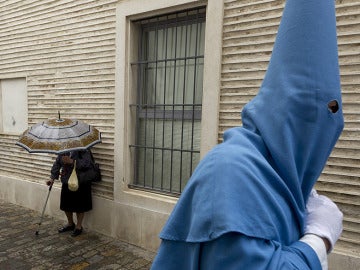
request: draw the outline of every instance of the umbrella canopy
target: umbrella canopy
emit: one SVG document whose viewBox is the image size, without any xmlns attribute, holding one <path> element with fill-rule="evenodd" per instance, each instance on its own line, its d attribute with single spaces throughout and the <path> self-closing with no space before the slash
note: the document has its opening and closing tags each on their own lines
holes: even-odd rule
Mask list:
<svg viewBox="0 0 360 270">
<path fill-rule="evenodd" d="M 24 148 L 31 153 L 51 153 L 58 154 L 71 151 L 87 149 L 98 143 L 101 143 L 101 133 L 95 128 L 82 121 L 73 119 L 61 119 L 59 115 L 59 119 L 49 119 L 41 123 L 36 124 L 25 131 L 20 137 L 16 144 Z"/>
</svg>

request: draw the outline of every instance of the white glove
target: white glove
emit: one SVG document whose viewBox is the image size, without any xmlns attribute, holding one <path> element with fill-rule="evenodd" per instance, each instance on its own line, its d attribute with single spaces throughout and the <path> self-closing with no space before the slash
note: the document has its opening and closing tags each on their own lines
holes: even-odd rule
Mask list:
<svg viewBox="0 0 360 270">
<path fill-rule="evenodd" d="M 343 219 L 343 215 L 335 203 L 325 196 L 317 194 L 316 190 L 313 189 L 309 197 L 306 208 L 306 213 L 305 234 L 313 234 L 318 236 L 329 240 L 331 246 L 328 252 L 332 250 L 336 242 L 340 236 L 342 232 L 343 227 L 342 223 Z"/>
</svg>

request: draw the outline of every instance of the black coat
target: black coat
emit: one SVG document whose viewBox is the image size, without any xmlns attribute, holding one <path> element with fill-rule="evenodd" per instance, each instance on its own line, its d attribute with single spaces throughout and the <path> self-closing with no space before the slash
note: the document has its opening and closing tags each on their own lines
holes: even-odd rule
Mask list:
<svg viewBox="0 0 360 270">
<path fill-rule="evenodd" d="M 66 154 L 62 154 L 58 155 L 52 167 L 51 172 L 51 179 L 58 179 L 60 175 L 61 182 L 64 184 L 67 184 L 73 169 L 73 164 L 64 164 L 62 161 L 62 157 L 68 155 L 69 155 L 69 153 L 64 153 Z M 75 160 L 76 160 L 76 171 L 83 171 L 91 168 L 92 160 L 90 150 L 86 150 L 82 151 L 75 151 L 70 153 L 70 159 L 71 158 Z"/>
</svg>

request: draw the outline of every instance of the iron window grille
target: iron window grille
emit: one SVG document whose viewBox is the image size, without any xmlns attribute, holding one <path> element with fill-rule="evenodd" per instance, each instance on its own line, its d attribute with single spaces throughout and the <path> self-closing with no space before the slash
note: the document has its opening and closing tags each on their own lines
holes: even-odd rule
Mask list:
<svg viewBox="0 0 360 270">
<path fill-rule="evenodd" d="M 135 144 L 130 145 L 134 158 L 134 179 L 130 187 L 150 190 L 154 192 L 167 193 L 175 196 L 180 194 L 199 161 L 200 155 L 200 130 L 202 102 L 205 24 L 205 7 L 189 10 L 141 20 L 134 22 L 140 30 L 139 35 L 138 61 L 130 64 L 137 75 L 137 99 L 136 104 L 130 104 L 131 111 L 136 113 Z"/>
</svg>

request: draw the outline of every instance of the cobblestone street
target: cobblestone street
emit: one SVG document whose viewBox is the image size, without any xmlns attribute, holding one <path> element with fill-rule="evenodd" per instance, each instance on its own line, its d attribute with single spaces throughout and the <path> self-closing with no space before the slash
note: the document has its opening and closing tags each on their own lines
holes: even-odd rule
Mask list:
<svg viewBox="0 0 360 270">
<path fill-rule="evenodd" d="M 2 201 L 0 203 L 0 270 L 28 270 L 69 269 L 73 270 L 90 269 L 103 270 L 107 269 L 142 270 L 149 269 L 155 254 L 104 235 L 86 230 L 79 237 L 70 237 L 71 232 L 59 234 L 56 229 L 63 225 L 63 221 L 46 216 L 45 215 L 40 228 L 38 224 L 40 217 L 39 213 L 26 208 Z M 34 234 L 39 229 L 39 235 Z"/>
</svg>

